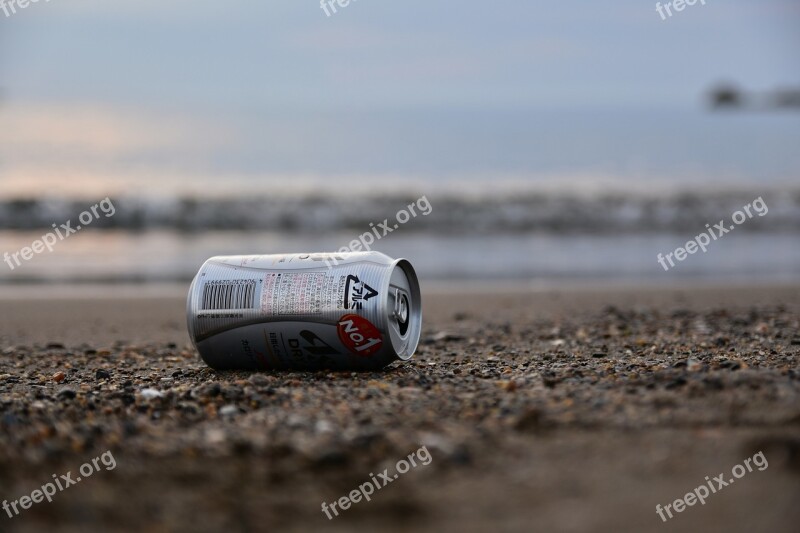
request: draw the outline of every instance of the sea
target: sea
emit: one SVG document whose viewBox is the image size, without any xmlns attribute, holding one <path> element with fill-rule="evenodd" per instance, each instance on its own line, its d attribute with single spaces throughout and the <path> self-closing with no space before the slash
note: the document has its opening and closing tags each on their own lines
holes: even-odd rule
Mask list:
<svg viewBox="0 0 800 533">
<path fill-rule="evenodd" d="M 248 123 L 248 146 L 218 147 L 209 155 L 207 146 L 117 158 L 107 157 L 92 167 L 93 180 L 60 189 L 17 172 L 12 176 L 2 171 L 35 160 L 56 165 L 66 157 L 78 168 L 92 155 L 58 154 L 34 147 L 23 153 L 0 150 L 0 254 L 19 252 L 68 221 L 77 227 L 80 214 L 107 197 L 115 208 L 111 217 L 102 211 L 82 228 L 18 265 L 11 260 L 0 263 L 0 288 L 55 285 L 187 283 L 205 259 L 215 255 L 358 250 L 360 235 L 373 235 L 369 248 L 412 261 L 423 281 L 462 283 L 504 281 L 542 286 L 575 283 L 670 285 L 692 283 L 796 283 L 800 275 L 800 114 L 722 113 L 700 108 L 682 112 L 612 111 L 453 112 L 315 115 L 308 113 L 277 121 L 272 114 L 228 118 L 231 124 Z M 674 252 L 721 221 L 733 229 L 666 269 L 657 256 Z M 291 124 L 290 152 L 280 131 Z M 746 215 L 743 208 L 756 202 L 766 208 Z M 207 164 L 190 166 L 183 158 Z M 60 166 L 47 172 L 58 176 Z"/>
</svg>

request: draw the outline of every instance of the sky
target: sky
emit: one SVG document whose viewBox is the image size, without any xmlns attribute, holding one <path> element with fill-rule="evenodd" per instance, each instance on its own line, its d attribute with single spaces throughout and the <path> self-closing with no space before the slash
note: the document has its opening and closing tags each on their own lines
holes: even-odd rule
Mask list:
<svg viewBox="0 0 800 533">
<path fill-rule="evenodd" d="M 732 82 L 755 92 L 800 85 L 800 2 L 787 0 L 734 1 L 706 0 L 662 21 L 654 2 L 577 0 L 556 2 L 407 0 L 401 1 L 357 0 L 328 17 L 314 0 L 202 2 L 185 0 L 153 1 L 41 0 L 8 17 L 0 15 L 0 195 L 96 190 L 210 190 L 222 180 L 276 187 L 343 179 L 400 184 L 409 180 L 548 181 L 578 178 L 696 180 L 699 175 L 710 179 L 790 181 L 800 173 L 800 114 L 763 113 L 721 117 L 708 112 L 704 94 L 718 82 Z"/>
</svg>

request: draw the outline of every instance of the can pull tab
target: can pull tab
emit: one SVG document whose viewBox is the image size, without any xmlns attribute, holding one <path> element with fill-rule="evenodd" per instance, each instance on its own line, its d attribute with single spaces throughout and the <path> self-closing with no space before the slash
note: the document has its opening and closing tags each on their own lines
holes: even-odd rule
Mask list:
<svg viewBox="0 0 800 533">
<path fill-rule="evenodd" d="M 409 309 L 408 298 L 407 294 L 399 289 L 395 289 L 394 307 L 392 316 L 397 320 L 400 334 L 405 335 L 408 329 Z"/>
</svg>

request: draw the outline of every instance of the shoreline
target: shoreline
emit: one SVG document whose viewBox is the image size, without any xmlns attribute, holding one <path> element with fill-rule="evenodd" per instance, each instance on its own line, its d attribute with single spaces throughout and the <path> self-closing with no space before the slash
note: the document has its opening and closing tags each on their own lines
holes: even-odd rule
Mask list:
<svg viewBox="0 0 800 533">
<path fill-rule="evenodd" d="M 431 283 L 422 280 L 423 331 L 458 327 L 461 317 L 515 323 L 543 319 L 550 320 L 573 316 L 588 318 L 611 308 L 660 310 L 683 309 L 698 311 L 713 309 L 737 310 L 763 306 L 781 306 L 792 312 L 800 312 L 800 284 L 720 285 L 695 284 L 678 287 L 660 287 L 629 285 L 621 287 L 596 284 L 569 284 L 559 287 L 500 282 L 472 284 L 452 283 Z M 161 285 L 111 285 L 55 287 L 47 286 L 20 287 L 15 291 L 0 290 L 0 307 L 7 310 L 0 336 L 0 346 L 60 343 L 67 345 L 91 343 L 110 344 L 118 340 L 137 342 L 170 342 L 181 346 L 189 343 L 186 322 L 188 283 Z"/>
<path fill-rule="evenodd" d="M 571 293 L 584 291 L 629 293 L 642 292 L 667 292 L 693 290 L 710 291 L 734 290 L 753 291 L 763 290 L 774 291 L 800 289 L 800 278 L 781 280 L 755 280 L 742 277 L 723 279 L 714 281 L 704 278 L 692 278 L 667 279 L 636 279 L 638 280 L 576 278 L 568 279 L 504 279 L 494 280 L 477 278 L 473 279 L 424 279 L 420 281 L 425 293 L 434 295 L 453 294 L 503 294 L 561 292 Z M 0 282 L 0 301 L 31 299 L 35 300 L 70 299 L 86 300 L 124 298 L 140 299 L 155 298 L 185 298 L 191 283 L 190 279 L 184 281 L 100 282 L 88 281 L 51 283 L 47 282 L 22 283 Z"/>
</svg>

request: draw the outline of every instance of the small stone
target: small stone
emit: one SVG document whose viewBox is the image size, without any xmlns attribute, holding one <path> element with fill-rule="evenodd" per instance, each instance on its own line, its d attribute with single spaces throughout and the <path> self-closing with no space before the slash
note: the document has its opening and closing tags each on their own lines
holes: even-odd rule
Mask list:
<svg viewBox="0 0 800 533">
<path fill-rule="evenodd" d="M 53 373 L 52 379 L 57 383 L 59 383 L 65 380 L 66 376 L 67 375 L 63 372 L 60 371 L 54 374 Z"/>
<path fill-rule="evenodd" d="M 677 388 L 686 385 L 687 381 L 684 377 L 679 377 L 671 381 L 666 384 L 665 388 L 669 390 Z"/>
<path fill-rule="evenodd" d="M 235 405 L 230 404 L 223 406 L 219 411 L 220 416 L 232 416 L 239 413 L 239 408 Z"/>
<path fill-rule="evenodd" d="M 607 357 L 608 354 L 603 352 L 594 352 L 592 355 L 593 358 L 602 358 Z"/>
<path fill-rule="evenodd" d="M 510 392 L 517 390 L 517 383 L 513 380 L 509 380 L 507 381 L 500 381 L 498 382 L 498 386 L 503 390 Z"/>
<path fill-rule="evenodd" d="M 719 363 L 720 368 L 726 368 L 732 370 L 738 370 L 742 368 L 747 366 L 742 362 L 737 360 L 724 360 Z"/>
<path fill-rule="evenodd" d="M 315 452 L 311 458 L 314 462 L 316 466 L 339 466 L 347 464 L 349 457 L 343 450 L 331 447 L 327 447 Z"/>
<path fill-rule="evenodd" d="M 315 425 L 315 431 L 318 433 L 331 433 L 334 431 L 334 427 L 332 423 L 327 420 L 318 420 Z"/>
<path fill-rule="evenodd" d="M 162 397 L 163 393 L 157 389 L 149 388 L 145 388 L 140 391 L 140 393 L 143 398 L 148 400 Z"/>
<path fill-rule="evenodd" d="M 433 335 L 431 338 L 434 342 L 443 341 L 456 341 L 463 340 L 465 337 L 461 335 L 447 332 L 446 331 L 442 331 Z"/>
<path fill-rule="evenodd" d="M 548 388 L 553 388 L 562 380 L 554 375 L 542 375 L 543 384 Z"/>
<path fill-rule="evenodd" d="M 540 409 L 533 407 L 527 410 L 515 421 L 514 426 L 516 430 L 524 432 L 542 430 L 552 425 L 545 417 L 543 412 Z"/>
<path fill-rule="evenodd" d="M 702 369 L 703 366 L 701 361 L 697 359 L 693 358 L 689 358 L 686 363 L 687 369 L 690 372 L 696 372 Z"/>
<path fill-rule="evenodd" d="M 76 397 L 77 393 L 72 389 L 68 387 L 64 387 L 59 391 L 57 395 L 59 399 L 72 399 Z"/>
<path fill-rule="evenodd" d="M 226 439 L 226 435 L 223 429 L 215 428 L 210 428 L 212 429 L 207 429 L 204 436 L 206 443 L 213 445 L 217 445 L 223 443 Z"/>
<path fill-rule="evenodd" d="M 65 348 L 64 344 L 56 342 L 49 342 L 51 343 L 47 343 L 46 348 L 49 349 L 63 349 Z"/>
<path fill-rule="evenodd" d="M 111 373 L 106 370 L 102 369 L 98 369 L 96 372 L 95 376 L 97 380 L 104 380 L 111 379 Z"/>
<path fill-rule="evenodd" d="M 249 377 L 248 381 L 253 385 L 258 387 L 261 386 L 267 386 L 272 382 L 268 377 L 264 375 L 259 373 L 255 373 Z"/>
<path fill-rule="evenodd" d="M 222 389 L 218 382 L 213 382 L 208 384 L 204 385 L 200 388 L 199 392 L 201 396 L 215 397 L 221 394 Z"/>
</svg>

